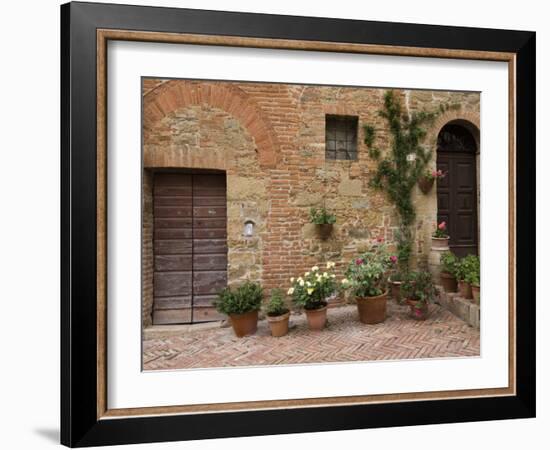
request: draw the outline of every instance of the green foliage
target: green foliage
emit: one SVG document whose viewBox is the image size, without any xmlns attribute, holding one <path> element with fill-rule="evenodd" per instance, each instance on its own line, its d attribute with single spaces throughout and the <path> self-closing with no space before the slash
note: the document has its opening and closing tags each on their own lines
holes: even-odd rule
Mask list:
<svg viewBox="0 0 550 450">
<path fill-rule="evenodd" d="M 283 296 L 281 289 L 273 289 L 271 292 L 271 296 L 269 302 L 266 307 L 266 311 L 267 315 L 272 316 L 279 316 L 284 314 L 288 312 L 289 310 L 286 305 Z"/>
<path fill-rule="evenodd" d="M 443 272 L 447 272 L 457 278 L 457 272 L 459 260 L 451 251 L 446 251 L 441 254 L 440 263 L 441 261 L 441 267 Z"/>
<path fill-rule="evenodd" d="M 420 271 L 418 272 L 409 272 L 401 286 L 401 294 L 406 298 L 421 303 L 427 303 L 433 299 L 436 293 L 436 290 L 430 272 Z"/>
<path fill-rule="evenodd" d="M 364 253 L 357 258 L 351 261 L 346 272 L 346 277 L 342 282 L 343 287 L 347 289 L 351 289 L 353 294 L 357 297 L 369 297 L 381 295 L 387 290 L 387 278 L 386 274 L 392 265 L 392 263 L 384 245 L 380 244 L 375 246 L 369 251 Z"/>
<path fill-rule="evenodd" d="M 214 303 L 214 305 L 219 312 L 229 315 L 236 314 L 242 314 L 253 311 L 259 310 L 261 306 L 263 295 L 263 290 L 260 284 L 248 281 L 234 289 L 227 287 L 218 294 L 218 298 Z"/>
<path fill-rule="evenodd" d="M 336 216 L 330 213 L 323 207 L 321 208 L 310 208 L 310 219 L 311 223 L 318 225 L 325 224 L 334 224 L 336 221 Z"/>
<path fill-rule="evenodd" d="M 479 284 L 480 272 L 480 262 L 479 258 L 475 255 L 468 255 L 460 259 L 457 265 L 456 278 L 461 281 L 465 281 L 469 283 L 475 283 Z"/>
<path fill-rule="evenodd" d="M 407 227 L 402 226 L 396 233 L 397 253 L 397 257 L 398 269 L 403 275 L 409 271 L 409 263 L 413 248 L 411 230 Z"/>
<path fill-rule="evenodd" d="M 312 267 L 311 271 L 307 271 L 303 276 L 295 279 L 291 278 L 292 284 L 287 293 L 292 296 L 293 302 L 298 306 L 307 309 L 317 309 L 327 304 L 327 299 L 336 292 L 337 288 L 335 280 L 335 274 L 330 272 L 334 267 L 334 263 L 328 262 L 325 271 L 321 272 L 318 266 Z"/>
<path fill-rule="evenodd" d="M 435 114 L 424 112 L 416 112 L 408 116 L 403 114 L 401 102 L 395 97 L 394 92 L 390 90 L 385 93 L 383 110 L 379 111 L 380 116 L 387 120 L 392 137 L 391 151 L 383 157 L 379 154 L 376 158 L 376 151 L 374 155 L 378 163 L 378 168 L 371 182 L 374 187 L 385 190 L 391 200 L 396 206 L 401 218 L 403 225 L 408 226 L 412 224 L 415 218 L 415 211 L 411 197 L 412 190 L 418 180 L 423 174 L 432 156 L 432 152 L 422 147 L 421 142 L 427 131 L 423 128 L 424 124 L 433 120 Z M 370 150 L 374 148 L 375 132 L 371 125 L 364 126 L 365 134 L 365 143 Z M 413 161 L 408 160 L 410 154 L 415 157 Z"/>
<path fill-rule="evenodd" d="M 379 111 L 379 115 L 386 119 L 392 138 L 390 151 L 381 152 L 375 145 L 375 128 L 371 125 L 364 125 L 365 143 L 369 151 L 369 156 L 378 162 L 377 169 L 370 183 L 375 188 L 385 190 L 391 202 L 395 205 L 401 221 L 401 237 L 398 241 L 399 265 L 401 270 L 408 270 L 410 256 L 412 248 L 412 237 L 408 228 L 413 224 L 416 214 L 411 195 L 416 182 L 424 175 L 427 166 L 432 157 L 432 152 L 424 148 L 421 143 L 426 134 L 424 125 L 433 121 L 436 113 L 420 112 L 415 112 L 409 115 L 403 113 L 401 103 L 395 96 L 394 91 L 390 90 L 385 93 L 384 100 L 384 109 Z"/>
</svg>

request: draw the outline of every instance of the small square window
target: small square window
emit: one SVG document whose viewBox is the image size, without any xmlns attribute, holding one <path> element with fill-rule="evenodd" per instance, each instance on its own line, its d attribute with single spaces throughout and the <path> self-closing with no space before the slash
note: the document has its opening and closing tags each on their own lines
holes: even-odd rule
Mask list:
<svg viewBox="0 0 550 450">
<path fill-rule="evenodd" d="M 326 159 L 349 160 L 357 160 L 357 137 L 358 117 L 354 116 L 326 115 L 325 155 Z"/>
</svg>

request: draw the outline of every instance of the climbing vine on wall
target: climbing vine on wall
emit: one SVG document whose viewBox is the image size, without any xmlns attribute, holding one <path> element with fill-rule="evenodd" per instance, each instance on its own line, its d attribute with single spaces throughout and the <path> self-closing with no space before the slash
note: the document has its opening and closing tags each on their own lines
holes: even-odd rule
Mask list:
<svg viewBox="0 0 550 450">
<path fill-rule="evenodd" d="M 422 146 L 422 141 L 426 134 L 425 125 L 431 123 L 436 116 L 435 112 L 414 112 L 410 114 L 405 114 L 402 109 L 401 101 L 395 96 L 394 91 L 390 90 L 384 94 L 384 107 L 378 114 L 387 121 L 391 137 L 391 148 L 382 151 L 376 144 L 376 132 L 374 126 L 368 124 L 364 126 L 364 140 L 369 152 L 369 156 L 378 162 L 377 170 L 371 181 L 371 185 L 386 192 L 390 200 L 396 207 L 401 222 L 400 237 L 397 242 L 398 252 L 404 254 L 400 261 L 400 265 L 403 269 L 408 266 L 408 262 L 412 245 L 410 227 L 414 221 L 416 214 L 411 194 L 415 185 L 424 172 L 432 157 L 432 151 Z"/>
</svg>

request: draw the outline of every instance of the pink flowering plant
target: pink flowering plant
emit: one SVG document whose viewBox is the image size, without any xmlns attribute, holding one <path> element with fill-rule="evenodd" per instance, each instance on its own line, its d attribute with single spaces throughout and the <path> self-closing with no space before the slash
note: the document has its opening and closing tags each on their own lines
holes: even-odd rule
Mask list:
<svg viewBox="0 0 550 450">
<path fill-rule="evenodd" d="M 436 180 L 440 179 L 445 177 L 447 173 L 442 171 L 441 169 L 437 170 L 428 170 L 424 173 L 424 177 L 429 180 L 435 179 Z"/>
<path fill-rule="evenodd" d="M 447 230 L 447 225 L 445 221 L 442 221 L 442 222 L 438 224 L 435 230 L 432 235 L 432 237 L 437 238 L 448 238 L 449 236 Z"/>
<path fill-rule="evenodd" d="M 383 294 L 387 288 L 387 272 L 396 262 L 398 258 L 389 255 L 385 244 L 377 242 L 371 249 L 351 261 L 345 274 L 346 277 L 342 280 L 342 287 L 345 289 L 350 289 L 356 297 L 371 297 Z"/>
<path fill-rule="evenodd" d="M 418 308 L 423 306 L 430 302 L 434 297 L 436 293 L 436 289 L 429 272 L 420 271 L 418 272 L 411 272 L 409 273 L 401 286 L 401 292 L 403 296 L 413 303 L 413 306 Z"/>
</svg>

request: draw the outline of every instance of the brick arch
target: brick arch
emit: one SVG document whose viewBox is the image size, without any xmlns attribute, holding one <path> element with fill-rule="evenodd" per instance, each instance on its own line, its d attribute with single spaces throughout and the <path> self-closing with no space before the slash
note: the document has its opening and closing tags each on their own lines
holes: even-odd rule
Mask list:
<svg viewBox="0 0 550 450">
<path fill-rule="evenodd" d="M 234 86 L 229 86 L 213 82 L 196 82 L 180 80 L 171 80 L 157 86 L 146 93 L 143 98 L 144 127 L 150 128 L 157 122 L 175 110 L 191 106 L 208 105 L 223 110 L 238 120 L 254 139 L 257 149 L 259 165 L 263 168 L 273 168 L 277 165 L 278 145 L 272 131 L 272 127 L 268 120 L 264 117 L 259 109 L 244 91 Z"/>
<path fill-rule="evenodd" d="M 429 142 L 435 145 L 437 142 L 437 138 L 442 128 L 449 123 L 454 123 L 462 125 L 471 132 L 477 144 L 477 152 L 479 152 L 480 144 L 480 117 L 479 112 L 465 111 L 461 109 L 455 110 L 448 110 L 437 116 L 429 131 L 428 138 Z"/>
</svg>

